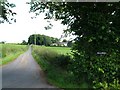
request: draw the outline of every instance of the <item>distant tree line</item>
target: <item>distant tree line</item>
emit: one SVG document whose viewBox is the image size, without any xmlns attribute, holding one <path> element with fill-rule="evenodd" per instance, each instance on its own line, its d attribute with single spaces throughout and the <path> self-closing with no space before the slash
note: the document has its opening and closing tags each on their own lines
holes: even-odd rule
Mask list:
<svg viewBox="0 0 120 90">
<path fill-rule="evenodd" d="M 5 44 L 5 41 L 1 41 L 0 44 Z"/>
<path fill-rule="evenodd" d="M 44 35 L 37 34 L 33 34 L 29 36 L 28 41 L 27 43 L 25 40 L 21 41 L 23 42 L 19 44 L 23 45 L 34 44 L 39 45 L 52 46 L 63 46 L 72 47 L 73 46 L 73 42 L 65 39 L 62 40 L 62 42 L 60 42 L 60 39 L 48 36 Z"/>
<path fill-rule="evenodd" d="M 28 41 L 27 43 L 24 39 L 21 44 L 22 45 L 27 45 L 28 43 Z"/>
<path fill-rule="evenodd" d="M 50 46 L 52 43 L 56 43 L 60 41 L 58 40 L 60 39 L 52 37 L 44 35 L 36 34 L 32 34 L 34 35 L 30 35 L 28 39 L 28 44 L 32 44 L 41 45 Z"/>
</svg>

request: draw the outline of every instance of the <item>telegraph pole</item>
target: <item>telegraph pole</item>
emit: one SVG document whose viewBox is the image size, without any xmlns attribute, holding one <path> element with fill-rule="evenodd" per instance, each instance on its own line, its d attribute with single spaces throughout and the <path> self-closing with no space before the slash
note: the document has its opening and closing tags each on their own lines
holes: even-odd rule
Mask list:
<svg viewBox="0 0 120 90">
<path fill-rule="evenodd" d="M 34 43 L 36 46 L 36 33 L 35 31 Z"/>
</svg>

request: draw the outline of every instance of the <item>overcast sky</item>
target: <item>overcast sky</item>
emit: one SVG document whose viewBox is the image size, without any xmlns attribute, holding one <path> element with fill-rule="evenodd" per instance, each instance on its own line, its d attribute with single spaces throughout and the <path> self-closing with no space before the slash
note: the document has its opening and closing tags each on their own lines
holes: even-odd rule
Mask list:
<svg viewBox="0 0 120 90">
<path fill-rule="evenodd" d="M 35 19 L 31 19 L 31 16 L 35 16 L 33 14 L 29 14 L 29 7 L 30 9 L 29 5 L 25 4 L 27 3 L 25 2 L 29 0 L 9 0 L 7 1 L 12 2 L 16 4 L 16 6 L 13 10 L 18 14 L 14 17 L 16 18 L 16 23 L 10 24 L 6 23 L 2 24 L 0 24 L 0 41 L 5 41 L 9 43 L 21 43 L 23 39 L 24 40 L 28 41 L 28 38 L 31 34 L 36 33 L 42 34 L 54 37 L 60 38 L 60 37 L 62 34 L 64 29 L 66 29 L 66 26 L 64 26 L 59 22 L 61 21 L 52 21 L 53 26 L 54 25 L 52 29 L 48 30 L 45 30 L 44 26 L 48 25 L 47 21 L 45 20 L 44 19 L 44 14 L 42 14 Z"/>
</svg>

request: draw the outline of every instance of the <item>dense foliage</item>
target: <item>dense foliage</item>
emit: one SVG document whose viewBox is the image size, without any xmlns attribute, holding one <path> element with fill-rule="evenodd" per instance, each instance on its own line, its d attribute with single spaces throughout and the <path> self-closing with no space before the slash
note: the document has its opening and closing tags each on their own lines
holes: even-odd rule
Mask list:
<svg viewBox="0 0 120 90">
<path fill-rule="evenodd" d="M 72 41 L 68 41 L 67 45 L 68 47 L 72 47 L 74 43 Z"/>
<path fill-rule="evenodd" d="M 39 11 L 38 14 L 40 14 L 40 12 L 45 12 L 46 18 L 47 19 L 51 19 L 53 18 L 62 20 L 62 24 L 67 25 L 68 25 L 68 27 L 67 31 L 69 32 L 73 32 L 77 36 L 75 40 L 75 44 L 73 49 L 74 55 L 73 65 L 71 65 L 71 70 L 74 74 L 79 82 L 81 82 L 82 81 L 77 78 L 81 77 L 87 82 L 95 88 L 109 88 L 118 89 L 120 88 L 119 83 L 120 85 L 120 72 L 117 70 L 120 70 L 120 65 L 119 67 L 120 61 L 120 27 L 119 23 L 120 19 L 120 3 L 94 3 L 90 3 L 60 2 L 50 2 L 44 3 L 36 1 L 35 1 L 31 3 L 31 11 L 34 12 Z"/>
<path fill-rule="evenodd" d="M 27 45 L 28 44 L 24 39 L 21 44 L 22 45 Z"/>
<path fill-rule="evenodd" d="M 42 45 L 49 46 L 53 43 L 55 43 L 59 41 L 59 39 L 51 37 L 44 35 L 36 34 L 32 34 L 34 35 L 30 35 L 30 37 L 28 39 L 28 43 L 31 44 Z"/>
<path fill-rule="evenodd" d="M 10 3 L 6 0 L 0 0 L 0 23 L 4 23 L 6 21 L 10 23 L 11 23 L 11 21 L 17 22 L 15 21 L 17 20 L 13 17 L 17 14 L 14 12 L 13 12 L 12 8 L 16 6 L 14 5 L 16 4 Z"/>
<path fill-rule="evenodd" d="M 70 63 L 71 57 L 66 54 L 69 53 L 71 51 L 70 48 L 66 47 L 49 47 L 37 46 L 33 46 L 32 54 L 35 59 L 42 69 L 43 70 L 48 82 L 53 85 L 62 89 L 63 87 L 64 89 L 65 90 L 69 90 L 71 88 L 78 87 L 78 88 L 80 87 L 78 83 L 77 85 L 76 82 L 75 83 L 73 74 L 70 73 L 67 68 L 68 68 L 68 67 Z M 72 90 L 74 90 L 73 88 Z"/>
</svg>

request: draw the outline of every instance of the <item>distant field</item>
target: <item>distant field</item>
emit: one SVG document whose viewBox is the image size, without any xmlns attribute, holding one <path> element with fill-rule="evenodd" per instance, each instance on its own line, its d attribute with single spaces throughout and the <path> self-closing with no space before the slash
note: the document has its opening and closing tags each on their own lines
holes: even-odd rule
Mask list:
<svg viewBox="0 0 120 90">
<path fill-rule="evenodd" d="M 50 47 L 40 46 L 36 46 L 37 48 L 42 49 L 46 48 L 47 49 L 52 50 L 60 54 L 64 54 L 71 53 L 71 48 L 67 47 Z"/>
<path fill-rule="evenodd" d="M 45 47 L 47 48 L 57 52 L 61 54 L 64 54 L 71 53 L 71 48 L 67 47 Z"/>
<path fill-rule="evenodd" d="M 28 46 L 24 45 L 20 45 L 8 44 L 0 44 L 0 59 L 1 57 L 0 61 L 0 65 L 6 64 L 18 57 L 18 56 L 24 52 L 28 49 Z"/>
</svg>

